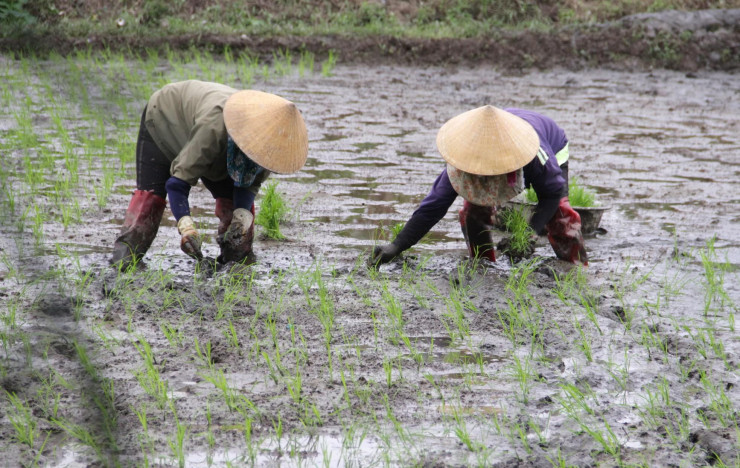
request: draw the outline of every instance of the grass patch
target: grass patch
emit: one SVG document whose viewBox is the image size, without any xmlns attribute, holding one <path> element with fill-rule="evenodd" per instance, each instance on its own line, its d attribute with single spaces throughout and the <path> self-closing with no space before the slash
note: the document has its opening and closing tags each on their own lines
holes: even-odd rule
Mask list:
<svg viewBox="0 0 740 468">
<path fill-rule="evenodd" d="M 116 2 L 103 9 L 95 2 L 50 2 L 46 0 L 15 0 L 0 7 L 0 24 L 5 25 L 0 36 L 9 37 L 29 33 L 47 36 L 86 38 L 92 35 L 125 38 L 147 37 L 151 38 L 173 36 L 189 33 L 262 36 L 303 36 L 333 34 L 359 36 L 386 35 L 404 37 L 485 37 L 503 28 L 540 29 L 561 25 L 588 24 L 614 20 L 630 14 L 668 10 L 683 10 L 727 8 L 727 3 L 721 0 L 618 0 L 614 2 L 579 0 L 570 0 L 553 5 L 551 1 L 524 2 L 520 0 L 432 0 L 423 2 L 418 8 L 401 8 L 398 2 L 383 4 L 365 1 L 337 2 L 330 0 L 307 2 L 288 0 L 260 4 L 259 8 L 230 0 L 211 2 L 166 2 L 159 0 L 144 2 Z"/>
</svg>

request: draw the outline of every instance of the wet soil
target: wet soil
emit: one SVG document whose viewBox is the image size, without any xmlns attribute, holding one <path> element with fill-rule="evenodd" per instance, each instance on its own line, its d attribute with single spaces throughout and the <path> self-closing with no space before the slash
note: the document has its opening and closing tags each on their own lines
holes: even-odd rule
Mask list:
<svg viewBox="0 0 740 468">
<path fill-rule="evenodd" d="M 740 398 L 740 342 L 731 320 L 740 302 L 740 229 L 738 183 L 740 179 L 740 82 L 734 74 L 705 71 L 690 73 L 661 70 L 629 72 L 600 69 L 517 72 L 485 66 L 338 65 L 332 77 L 283 77 L 258 86 L 295 101 L 303 113 L 310 135 L 308 164 L 296 174 L 275 176 L 293 212 L 282 228 L 286 241 L 255 240 L 257 263 L 242 273 L 196 271 L 194 262 L 182 254 L 170 213 L 146 258 L 147 269 L 117 278 L 116 294 L 102 294 L 107 259 L 135 181 L 119 180 L 109 209 L 94 211 L 84 223 L 64 230 L 49 224 L 42 255 L 27 247 L 17 265 L 37 281 L 27 286 L 3 279 L 4 291 L 14 294 L 26 287 L 21 328 L 28 338 L 9 342 L 3 363 L 3 388 L 29 402 L 48 441 L 38 460 L 56 466 L 179 464 L 173 444 L 178 423 L 187 428 L 183 464 L 188 466 L 225 465 L 296 466 L 303 465 L 548 466 L 559 458 L 579 466 L 611 466 L 634 463 L 669 466 L 737 463 L 739 446 L 735 430 Z M 607 233 L 587 238 L 590 266 L 583 271 L 586 288 L 559 298 L 556 289 L 573 267 L 556 260 L 545 240 L 538 242 L 525 284 L 528 295 L 515 296 L 510 282 L 524 271 L 504 258 L 471 268 L 456 215 L 461 199 L 422 243 L 376 273 L 363 267 L 369 248 L 387 238 L 387 229 L 409 217 L 444 166 L 434 144 L 437 129 L 453 115 L 487 103 L 532 109 L 550 115 L 565 129 L 570 141 L 570 172 L 610 207 L 600 223 Z M 92 432 L 101 450 L 99 454 L 52 423 L 41 388 L 51 369 L 64 378 L 59 415 Z M 209 237 L 203 254 L 217 257 L 212 197 L 199 184 L 191 193 L 194 214 Z M 6 463 L 29 463 L 37 454 L 16 441 L 7 408 L 0 413 L 0 444 Z M 160 407 L 141 385 L 144 341 L 174 403 Z M 715 266 L 724 268 L 726 300 L 707 303 L 707 271 L 700 254 L 714 235 Z M 89 273 L 89 283 L 78 291 L 46 274 L 60 265 L 74 275 Z M 509 338 L 514 318 L 505 314 L 512 302 L 531 309 L 523 326 Z M 212 382 L 219 371 L 240 399 L 234 408 Z M 567 387 L 585 394 L 586 409 L 569 411 Z M 328 352 L 322 306 L 334 310 Z M 291 397 L 296 375 L 302 377 L 301 399 Z M 662 388 L 668 389 L 653 415 L 650 404 Z M 145 431 L 137 414 L 144 409 L 150 417 Z M 232 345 L 229 324 L 233 324 L 240 347 Z M 717 405 L 720 389 L 730 408 Z M 14 242 L 3 242 L 4 252 L 13 252 Z M 72 257 L 59 257 L 56 242 Z M 210 354 L 196 351 L 210 342 Z"/>
</svg>

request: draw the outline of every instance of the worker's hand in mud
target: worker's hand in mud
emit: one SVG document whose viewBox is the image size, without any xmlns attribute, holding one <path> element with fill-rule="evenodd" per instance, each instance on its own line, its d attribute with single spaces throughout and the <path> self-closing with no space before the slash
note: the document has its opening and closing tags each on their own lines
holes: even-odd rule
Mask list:
<svg viewBox="0 0 740 468">
<path fill-rule="evenodd" d="M 239 243 L 246 239 L 251 249 L 251 244 L 250 229 L 253 225 L 254 217 L 251 212 L 243 208 L 239 208 L 233 211 L 233 219 L 225 233 L 223 241 L 233 243 L 231 244 Z"/>
<path fill-rule="evenodd" d="M 219 244 L 221 248 L 221 254 L 218 259 L 219 263 L 237 262 L 241 262 L 252 254 L 254 216 L 250 211 L 243 208 L 239 208 L 233 211 L 233 220 L 223 236 L 219 236 Z"/>
<path fill-rule="evenodd" d="M 374 266 L 376 267 L 382 264 L 389 262 L 399 255 L 402 251 L 394 244 L 392 243 L 381 246 L 376 246 L 373 250 L 371 257 L 369 260 L 369 266 Z"/>
<path fill-rule="evenodd" d="M 578 252 L 575 259 L 570 260 L 574 263 L 583 265 L 587 266 L 588 264 L 588 255 L 586 251 L 585 247 L 586 246 L 581 243 L 578 248 Z"/>
<path fill-rule="evenodd" d="M 201 239 L 199 234 L 195 228 L 193 220 L 190 216 L 183 216 L 177 223 L 178 230 L 181 235 L 181 250 L 192 258 L 199 260 L 203 258 L 201 250 Z"/>
</svg>

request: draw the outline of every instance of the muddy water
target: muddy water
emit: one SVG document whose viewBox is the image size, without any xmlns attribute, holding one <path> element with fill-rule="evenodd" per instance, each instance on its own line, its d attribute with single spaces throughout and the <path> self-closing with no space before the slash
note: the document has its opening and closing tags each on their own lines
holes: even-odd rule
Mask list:
<svg viewBox="0 0 740 468">
<path fill-rule="evenodd" d="M 379 225 L 405 221 L 442 167 L 434 142 L 437 130 L 450 116 L 485 103 L 534 109 L 553 117 L 566 131 L 570 139 L 572 174 L 599 192 L 601 202 L 612 207 L 602 222 L 611 235 L 588 241 L 592 264 L 599 265 L 617 252 L 614 247 L 628 243 L 640 246 L 650 243 L 652 253 L 673 244 L 672 232 L 681 239 L 695 229 L 718 234 L 718 247 L 733 251 L 731 263 L 738 264 L 736 241 L 740 236 L 736 215 L 738 199 L 731 187 L 738 181 L 740 162 L 737 157 L 738 119 L 736 113 L 738 83 L 735 76 L 700 76 L 692 78 L 667 72 L 639 73 L 598 72 L 557 72 L 511 77 L 487 71 L 382 69 L 368 72 L 359 69 L 316 86 L 322 94 L 312 96 L 309 91 L 297 96 L 312 128 L 312 163 L 303 173 L 316 174 L 315 188 L 309 197 L 322 202 L 304 206 L 302 218 L 345 223 L 353 234 L 335 242 L 358 247 L 371 244 L 372 231 Z M 434 230 L 450 238 L 423 248 L 439 252 L 462 248 L 452 214 Z M 633 253 L 624 247 L 618 253 L 643 258 L 639 246 Z M 344 214 L 335 215 L 334 198 Z"/>
<path fill-rule="evenodd" d="M 64 325 L 93 352 L 103 375 L 116 383 L 118 416 L 117 460 L 141 465 L 144 452 L 166 464 L 178 462 L 167 443 L 175 430 L 171 414 L 157 410 L 134 378 L 142 360 L 132 344 L 138 335 L 151 342 L 173 394 L 179 418 L 188 428 L 185 459 L 188 466 L 249 464 L 280 466 L 409 465 L 548 466 L 559 457 L 579 466 L 645 463 L 650 466 L 705 463 L 715 451 L 726 464 L 737 463 L 739 443 L 731 424 L 714 415 L 705 381 L 726 392 L 735 419 L 740 399 L 739 345 L 731 318 L 740 302 L 737 273 L 740 268 L 740 194 L 740 82 L 735 75 L 717 73 L 623 72 L 610 70 L 554 71 L 509 74 L 490 69 L 466 69 L 339 66 L 332 77 L 280 78 L 256 86 L 297 102 L 309 128 L 309 162 L 298 174 L 275 176 L 293 211 L 283 229 L 288 241 L 256 240 L 254 300 L 232 311 L 245 350 L 237 353 L 225 345 L 225 328 L 211 307 L 224 274 L 193 277 L 194 264 L 180 253 L 171 215 L 164 223 L 147 259 L 150 268 L 168 272 L 164 290 L 149 286 L 149 300 L 104 298 L 99 289 L 104 264 L 124 211 L 132 180 L 120 180 L 110 208 L 87 216 L 100 224 L 93 229 L 81 225 L 65 232 L 50 225 L 43 263 L 55 264 L 54 242 L 64 242 L 96 276 L 78 309 L 84 320 Z M 439 126 L 458 113 L 488 104 L 532 109 L 550 115 L 565 129 L 570 141 L 570 174 L 597 191 L 599 203 L 609 207 L 601 222 L 606 233 L 586 239 L 591 263 L 586 272 L 592 320 L 575 299 L 565 304 L 557 299 L 552 271 L 564 275 L 571 267 L 555 260 L 545 240 L 535 250 L 539 263 L 529 288 L 544 326 L 535 340 L 523 334 L 514 346 L 499 319 L 507 307 L 505 285 L 513 268 L 505 258 L 458 277 L 466 252 L 456 217 L 461 199 L 407 259 L 410 275 L 399 261 L 382 267 L 378 278 L 357 267 L 370 247 L 388 238 L 387 229 L 408 219 L 444 165 L 433 144 Z M 254 445 L 244 446 L 244 417 L 225 408 L 193 350 L 193 337 L 219 344 L 216 367 L 260 409 L 254 420 Z M 291 372 L 301 363 L 304 395 L 321 415 L 321 424 L 304 426 L 303 412 L 288 395 L 285 371 L 274 372 L 259 356 L 262 348 L 275 360 L 274 342 L 282 350 L 295 348 L 295 329 L 304 337 L 307 360 L 284 358 Z M 329 363 L 320 324 L 300 288 L 300 274 L 319 263 L 336 311 L 333 361 Z M 716 235 L 714 265 L 724 264 L 726 302 L 705 309 L 706 276 L 700 253 Z M 465 313 L 469 334 L 462 337 L 448 319 L 453 279 L 469 290 L 470 301 Z M 59 440 L 59 452 L 43 456 L 69 466 L 81 466 L 95 459 L 93 451 Z M 212 235 L 216 227 L 210 196 L 200 185 L 191 193 L 194 215 Z M 412 346 L 397 342 L 385 305 L 384 284 L 403 309 L 403 330 Z M 141 448 L 139 421 L 130 410 L 149 404 L 153 452 Z M 592 412 L 580 410 L 581 420 L 566 411 L 565 385 L 578 386 Z M 664 381 L 670 390 L 660 417 L 650 420 L 645 409 Z M 48 316 L 31 306 L 27 330 L 55 332 Z M 184 337 L 180 347 L 172 347 L 162 334 L 161 323 L 176 324 Z M 687 428 L 674 442 L 665 431 L 679 414 L 687 414 Z M 610 427 L 618 454 L 610 453 L 587 430 L 609 437 Z M 7 382 L 21 379 L 23 355 L 13 357 Z M 282 304 L 272 333 L 263 323 L 274 304 Z M 92 410 L 71 402 L 68 414 L 83 419 Z M 209 450 L 205 435 L 211 428 L 218 448 Z M 65 363 L 67 375 L 80 375 L 79 364 Z M 12 440 L 7 417 L 2 420 L 4 440 Z M 588 357 L 578 342 L 585 335 L 591 347 Z M 215 258 L 217 249 L 211 241 L 203 253 Z M 532 376 L 527 380 L 516 378 L 523 365 Z M 19 460 L 26 456 L 16 443 L 11 451 Z M 315 302 L 320 290 L 315 284 L 308 289 Z M 215 417 L 206 421 L 204 399 Z M 467 433 L 474 443 L 467 446 L 460 435 Z M 163 295 L 179 298 L 163 306 Z M 631 313 L 630 327 L 619 318 Z M 99 338 L 100 329 L 114 344 Z"/>
</svg>

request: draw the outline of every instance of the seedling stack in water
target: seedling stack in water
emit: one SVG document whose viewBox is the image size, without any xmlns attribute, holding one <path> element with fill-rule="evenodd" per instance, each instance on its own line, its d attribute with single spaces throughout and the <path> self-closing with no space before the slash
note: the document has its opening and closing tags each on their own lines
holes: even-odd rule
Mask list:
<svg viewBox="0 0 740 468">
<path fill-rule="evenodd" d="M 284 239 L 285 237 L 280 231 L 280 223 L 289 210 L 281 193 L 276 190 L 278 182 L 274 181 L 265 186 L 261 205 L 256 217 L 255 223 L 264 227 L 266 236 L 275 239 Z"/>
<path fill-rule="evenodd" d="M 585 208 L 596 206 L 595 194 L 592 190 L 580 185 L 577 176 L 569 180 L 568 189 L 569 193 L 568 196 L 571 206 Z M 538 198 L 533 188 L 530 187 L 524 191 L 525 201 L 532 203 L 538 203 Z"/>
<path fill-rule="evenodd" d="M 523 212 L 523 208 L 509 208 L 511 209 L 502 210 L 499 215 L 499 223 L 503 226 L 505 231 L 511 233 L 511 236 L 502 240 L 497 246 L 500 251 L 507 255 L 513 260 L 530 257 L 534 251 L 532 237 L 535 233 L 530 226 Z"/>
</svg>

